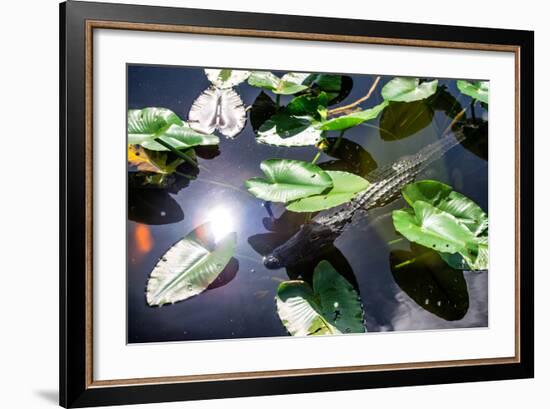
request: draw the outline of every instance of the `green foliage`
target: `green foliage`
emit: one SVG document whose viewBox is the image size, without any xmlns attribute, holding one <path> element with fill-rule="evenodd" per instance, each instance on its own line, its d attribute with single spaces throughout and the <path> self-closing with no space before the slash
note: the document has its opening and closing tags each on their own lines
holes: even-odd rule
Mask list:
<svg viewBox="0 0 550 409">
<path fill-rule="evenodd" d="M 303 84 L 304 80 L 311 74 L 305 73 L 287 73 L 281 78 L 279 78 L 270 72 L 264 71 L 253 71 L 248 79 L 248 84 L 252 86 L 261 88 L 272 91 L 273 93 L 283 95 L 291 95 L 302 91 L 308 88 L 308 86 Z"/>
<path fill-rule="evenodd" d="M 357 193 L 367 189 L 370 185 L 368 181 L 361 177 L 348 172 L 338 171 L 331 171 L 327 170 L 326 172 L 333 181 L 333 187 L 327 192 L 323 194 L 311 196 L 294 201 L 286 206 L 287 209 L 296 212 L 314 212 L 327 209 L 349 202 L 355 197 Z"/>
<path fill-rule="evenodd" d="M 484 211 L 470 199 L 451 189 L 451 187 L 440 182 L 427 180 L 409 184 L 403 190 L 403 196 L 412 209 L 397 210 L 393 212 L 393 220 L 395 229 L 409 240 L 447 255 L 442 256 L 452 267 L 458 268 L 464 264 L 457 256 L 461 257 L 471 270 L 480 270 L 488 268 L 488 218 Z"/>
<path fill-rule="evenodd" d="M 247 180 L 245 184 L 249 192 L 258 198 L 269 201 L 285 203 L 302 198 L 321 193 L 334 185 L 328 173 L 317 166 L 308 162 L 284 159 L 270 159 L 261 162 L 261 168 L 266 176 L 265 178 L 252 178 Z"/>
<path fill-rule="evenodd" d="M 281 112 L 274 115 L 268 120 L 264 122 L 257 132 L 257 141 L 266 144 L 280 146 L 303 146 L 314 145 L 319 142 L 322 136 L 322 131 L 314 127 L 312 123 L 313 119 L 307 116 L 294 116 L 285 112 Z"/>
<path fill-rule="evenodd" d="M 485 104 L 489 104 L 489 81 L 477 81 L 471 82 L 463 80 L 457 80 L 456 84 L 458 89 L 461 93 L 466 95 Z"/>
<path fill-rule="evenodd" d="M 147 149 L 157 151 L 168 151 L 169 149 L 156 140 L 160 140 L 178 150 L 185 150 L 197 145 L 215 145 L 219 143 L 219 138 L 213 135 L 209 135 L 197 132 L 190 127 L 173 112 L 169 109 L 163 108 L 150 107 L 142 109 L 133 109 L 128 111 L 128 145 L 140 145 Z"/>
<path fill-rule="evenodd" d="M 403 102 L 411 102 L 425 99 L 431 96 L 436 92 L 438 81 L 434 80 L 429 82 L 420 82 L 419 78 L 397 77 L 387 83 L 382 89 L 382 96 L 386 101 Z"/>
<path fill-rule="evenodd" d="M 294 336 L 327 335 L 349 333 L 362 333 L 366 331 L 363 323 L 364 315 L 358 294 L 350 283 L 336 271 L 328 261 L 321 261 L 314 270 L 313 279 L 313 288 L 305 282 L 300 280 L 287 281 L 280 284 L 277 291 L 276 300 L 279 318 L 290 334 Z"/>
<path fill-rule="evenodd" d="M 204 291 L 216 278 L 223 270 L 229 262 L 234 253 L 236 245 L 236 233 L 230 233 L 215 244 L 210 225 L 207 223 L 200 226 L 175 244 L 163 255 L 151 272 L 147 285 L 146 296 L 148 305 L 152 306 L 181 301 Z"/>
<path fill-rule="evenodd" d="M 250 71 L 239 70 L 225 69 L 205 69 L 205 73 L 210 82 L 216 87 L 221 89 L 225 89 L 233 87 L 241 83 L 247 79 L 250 75 Z"/>
<path fill-rule="evenodd" d="M 362 123 L 376 118 L 384 108 L 389 104 L 386 100 L 380 104 L 372 108 L 363 110 L 320 122 L 317 126 L 318 129 L 330 131 L 331 130 L 344 130 L 353 127 Z"/>
<path fill-rule="evenodd" d="M 328 95 L 323 91 L 316 95 L 301 95 L 293 98 L 290 102 L 286 107 L 285 112 L 291 115 L 298 116 L 307 115 L 317 117 L 317 119 L 320 119 L 320 111 L 323 111 L 327 107 L 329 100 Z"/>
</svg>

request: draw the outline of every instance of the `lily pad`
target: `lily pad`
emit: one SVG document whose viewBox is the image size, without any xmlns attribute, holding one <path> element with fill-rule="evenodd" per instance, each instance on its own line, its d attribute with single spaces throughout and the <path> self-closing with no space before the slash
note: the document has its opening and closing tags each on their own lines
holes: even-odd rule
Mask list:
<svg viewBox="0 0 550 409">
<path fill-rule="evenodd" d="M 210 82 L 216 87 L 222 89 L 230 88 L 235 86 L 247 80 L 250 75 L 250 71 L 243 70 L 221 69 L 205 69 L 205 73 Z"/>
<path fill-rule="evenodd" d="M 382 89 L 381 93 L 384 100 L 398 102 L 411 102 L 421 100 L 432 96 L 437 90 L 438 80 L 435 80 L 421 83 L 418 78 L 400 77 L 396 77 L 387 83 Z"/>
<path fill-rule="evenodd" d="M 336 171 L 327 171 L 326 172 L 331 178 L 333 182 L 333 188 L 324 194 L 311 196 L 292 202 L 286 206 L 287 209 L 295 212 L 315 212 L 331 208 L 349 202 L 355 197 L 357 193 L 367 189 L 370 185 L 368 181 L 361 177 L 348 172 Z"/>
<path fill-rule="evenodd" d="M 189 125 L 197 131 L 203 134 L 211 134 L 217 130 L 223 135 L 229 138 L 234 138 L 242 131 L 246 123 L 246 110 L 240 96 L 232 88 L 222 89 L 215 87 L 209 87 L 196 99 L 191 107 L 189 114 Z"/>
<path fill-rule="evenodd" d="M 183 159 L 177 157 L 173 160 L 170 160 L 168 152 L 154 151 L 147 150 L 139 145 L 128 145 L 128 161 L 129 171 L 135 170 L 139 172 L 148 172 L 164 174 L 170 174 L 174 172 L 178 166 L 185 162 Z"/>
<path fill-rule="evenodd" d="M 293 98 L 286 107 L 285 110 L 288 114 L 296 116 L 300 116 L 307 115 L 319 118 L 320 116 L 319 112 L 323 110 L 327 107 L 329 101 L 328 96 L 325 92 L 320 92 L 317 96 L 309 95 L 301 95 Z"/>
<path fill-rule="evenodd" d="M 353 86 L 353 79 L 349 76 L 333 74 L 312 74 L 304 80 L 303 84 L 308 85 L 313 92 L 323 92 L 327 94 L 329 100 L 328 105 L 337 104 L 346 98 L 350 93 Z"/>
<path fill-rule="evenodd" d="M 395 229 L 410 241 L 441 252 L 451 253 L 462 252 L 467 252 L 477 247 L 477 243 L 476 238 L 472 232 L 454 216 L 435 207 L 426 202 L 418 201 L 413 203 L 412 209 L 392 211 L 393 221 Z"/>
<path fill-rule="evenodd" d="M 308 88 L 308 86 L 303 84 L 304 80 L 311 74 L 307 73 L 287 73 L 281 78 L 279 78 L 270 72 L 264 71 L 253 71 L 248 79 L 248 84 L 252 86 L 258 87 L 272 91 L 276 94 L 287 95 L 295 94 Z"/>
<path fill-rule="evenodd" d="M 388 104 L 389 102 L 385 101 L 380 104 L 372 108 L 337 117 L 335 118 L 320 122 L 317 126 L 318 129 L 325 130 L 345 130 L 369 120 L 375 119 Z"/>
<path fill-rule="evenodd" d="M 270 159 L 264 160 L 261 164 L 261 168 L 267 178 L 252 178 L 247 180 L 245 184 L 249 192 L 258 198 L 269 201 L 285 203 L 302 198 L 321 193 L 334 185 L 328 173 L 317 166 L 308 162 L 284 159 Z"/>
<path fill-rule="evenodd" d="M 443 183 L 432 180 L 424 180 L 409 184 L 402 191 L 403 196 L 409 205 L 413 206 L 416 201 L 424 201 L 439 209 L 452 215 L 468 228 L 474 235 L 478 236 L 486 230 L 488 226 L 488 218 L 486 213 L 473 201 L 460 193 L 455 191 L 449 186 Z"/>
<path fill-rule="evenodd" d="M 274 115 L 261 126 L 258 131 L 256 140 L 260 143 L 279 146 L 307 146 L 314 145 L 321 140 L 323 132 L 312 125 L 312 118 L 307 116 L 293 116 L 283 112 Z"/>
<path fill-rule="evenodd" d="M 315 269 L 313 276 L 313 288 L 305 282 L 300 280 L 286 281 L 279 285 L 276 296 L 277 310 L 279 317 L 289 333 L 294 336 L 327 335 L 351 333 L 364 333 L 366 330 L 363 322 L 364 316 L 360 300 L 358 294 L 350 283 L 345 279 L 326 261 L 321 261 Z"/>
<path fill-rule="evenodd" d="M 219 138 L 213 135 L 206 134 L 195 131 L 186 123 L 179 118 L 175 113 L 168 109 L 164 108 L 149 107 L 142 109 L 133 109 L 128 111 L 128 144 L 135 144 L 140 145 L 150 150 L 161 151 L 168 151 L 169 149 L 154 140 L 159 139 L 177 149 L 184 150 L 194 146 L 203 145 L 215 145 L 219 143 Z"/>
<path fill-rule="evenodd" d="M 455 191 L 449 186 L 436 181 L 426 180 L 407 185 L 402 192 L 405 199 L 412 208 L 393 212 L 394 227 L 409 240 L 438 251 L 449 266 L 458 269 L 483 270 L 488 268 L 488 218 L 485 212 L 472 200 Z"/>
<path fill-rule="evenodd" d="M 479 81 L 471 82 L 463 80 L 457 80 L 456 85 L 460 92 L 483 103 L 488 104 L 489 102 L 489 81 Z"/>
<path fill-rule="evenodd" d="M 147 284 L 146 296 L 148 305 L 153 306 L 180 301 L 201 293 L 213 282 L 224 269 L 229 262 L 235 251 L 236 243 L 236 233 L 230 233 L 214 244 L 210 225 L 207 223 L 200 226 L 181 240 L 177 242 L 162 256 L 153 269 Z"/>
</svg>

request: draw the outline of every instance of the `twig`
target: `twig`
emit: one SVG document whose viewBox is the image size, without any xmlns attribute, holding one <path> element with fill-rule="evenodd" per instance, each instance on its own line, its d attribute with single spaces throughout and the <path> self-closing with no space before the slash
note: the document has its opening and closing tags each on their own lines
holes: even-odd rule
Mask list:
<svg viewBox="0 0 550 409">
<path fill-rule="evenodd" d="M 328 110 L 328 115 L 333 115 L 354 107 L 358 105 L 368 99 L 374 91 L 378 84 L 381 78 L 380 76 L 377 76 L 367 94 L 361 98 L 350 104 L 340 107 L 335 108 L 330 110 Z"/>
<path fill-rule="evenodd" d="M 450 123 L 446 128 L 442 134 L 443 135 L 444 135 L 449 131 L 450 131 L 453 126 L 457 123 L 464 114 L 466 112 L 466 108 L 464 108 L 454 117 Z"/>
<path fill-rule="evenodd" d="M 320 150 L 319 149 L 317 153 L 311 162 L 313 164 L 315 164 L 319 158 L 321 154 L 322 151 Z"/>
</svg>

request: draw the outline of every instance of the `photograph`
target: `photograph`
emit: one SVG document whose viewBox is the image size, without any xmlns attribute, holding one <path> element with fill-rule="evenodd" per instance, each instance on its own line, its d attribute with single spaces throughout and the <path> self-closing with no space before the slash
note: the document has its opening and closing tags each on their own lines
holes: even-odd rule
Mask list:
<svg viewBox="0 0 550 409">
<path fill-rule="evenodd" d="M 366 336 L 370 333 L 406 331 L 462 331 L 489 327 L 488 294 L 489 283 L 488 144 L 490 80 L 483 78 L 404 77 L 389 73 L 301 72 L 246 68 L 126 64 L 127 139 L 127 212 L 126 335 L 128 344 L 276 337 L 335 336 Z"/>
</svg>

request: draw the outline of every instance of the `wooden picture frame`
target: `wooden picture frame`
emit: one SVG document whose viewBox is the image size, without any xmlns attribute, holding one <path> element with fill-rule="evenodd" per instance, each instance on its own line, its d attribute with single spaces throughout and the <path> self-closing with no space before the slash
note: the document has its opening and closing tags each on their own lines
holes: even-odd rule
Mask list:
<svg viewBox="0 0 550 409">
<path fill-rule="evenodd" d="M 60 404 L 65 407 L 75 407 L 298 393 L 523 378 L 534 377 L 534 105 L 534 32 L 524 31 L 280 15 L 68 1 L 60 5 L 60 311 Z M 124 379 L 96 381 L 93 376 L 93 265 L 93 159 L 93 31 L 102 28 L 151 32 L 189 33 L 299 40 L 369 44 L 512 52 L 516 60 L 515 143 L 515 176 L 516 214 L 515 355 L 509 357 L 497 358 L 322 368 L 206 375 Z"/>
</svg>

